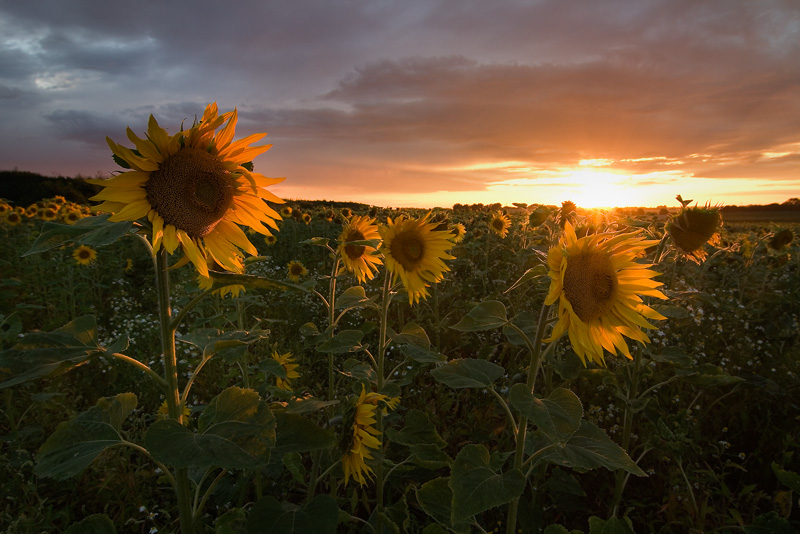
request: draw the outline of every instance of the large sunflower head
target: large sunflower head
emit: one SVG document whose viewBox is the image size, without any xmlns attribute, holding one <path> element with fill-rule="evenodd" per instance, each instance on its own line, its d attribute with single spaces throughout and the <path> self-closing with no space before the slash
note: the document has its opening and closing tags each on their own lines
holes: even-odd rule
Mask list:
<svg viewBox="0 0 800 534">
<path fill-rule="evenodd" d="M 435 230 L 437 224 L 429 221 L 431 214 L 429 213 L 421 219 L 411 219 L 402 215 L 393 220 L 388 218 L 388 225 L 381 225 L 379 229 L 383 242 L 380 249 L 384 256 L 387 269 L 393 274 L 393 280 L 400 278 L 408 294 L 410 305 L 422 298 L 427 298 L 429 284 L 442 281 L 444 271 L 450 271 L 443 261 L 455 258 L 446 252 L 452 247 L 451 234 L 448 230 Z"/>
<path fill-rule="evenodd" d="M 253 158 L 269 149 L 271 145 L 249 146 L 267 134 L 254 134 L 238 141 L 233 141 L 238 115 L 236 110 L 220 115 L 216 103 L 207 107 L 201 120 L 188 129 L 169 136 L 151 114 L 145 139 L 139 138 L 129 127 L 126 134 L 136 148 L 128 148 L 106 139 L 117 161 L 130 170 L 107 180 L 89 180 L 105 188 L 91 200 L 103 201 L 96 210 L 112 213 L 111 221 L 133 221 L 147 217 L 152 225 L 153 249 L 157 252 L 163 245 L 170 254 L 179 247 L 202 275 L 207 276 L 207 259 L 212 259 L 229 271 L 242 273 L 241 250 L 254 255 L 258 253 L 238 224 L 246 226 L 264 235 L 271 235 L 268 227 L 277 230 L 276 220 L 281 217 L 264 201 L 284 202 L 266 189 L 283 180 L 264 177 L 247 169 Z"/>
<path fill-rule="evenodd" d="M 380 234 L 374 218 L 370 218 L 366 216 L 355 216 L 347 223 L 339 237 L 338 251 L 346 268 L 354 273 L 360 284 L 368 279 L 372 279 L 378 267 L 382 263 L 376 247 L 354 243 L 355 242 L 380 239 Z"/>
<path fill-rule="evenodd" d="M 638 328 L 655 328 L 645 320 L 666 318 L 642 302 L 641 295 L 659 298 L 666 298 L 657 288 L 663 284 L 651 279 L 661 273 L 648 269 L 652 266 L 634 261 L 648 247 L 657 243 L 632 234 L 597 233 L 578 238 L 571 224 L 567 221 L 560 243 L 550 249 L 548 256 L 551 284 L 545 304 L 550 305 L 558 301 L 558 321 L 548 341 L 554 341 L 566 332 L 573 348 L 586 365 L 587 360 L 604 365 L 604 350 L 616 355 L 618 350 L 627 357 L 632 358 L 623 336 L 642 342 L 649 342 L 649 338 Z"/>
<path fill-rule="evenodd" d="M 489 224 L 490 230 L 504 239 L 508 235 L 508 231 L 511 225 L 509 217 L 499 210 L 492 215 Z"/>
<path fill-rule="evenodd" d="M 683 207 L 682 212 L 669 223 L 666 228 L 677 250 L 689 259 L 699 264 L 708 256 L 703 246 L 707 243 L 714 244 L 719 240 L 719 231 L 722 225 L 722 217 L 718 207 L 707 205 L 703 207 Z"/>
</svg>

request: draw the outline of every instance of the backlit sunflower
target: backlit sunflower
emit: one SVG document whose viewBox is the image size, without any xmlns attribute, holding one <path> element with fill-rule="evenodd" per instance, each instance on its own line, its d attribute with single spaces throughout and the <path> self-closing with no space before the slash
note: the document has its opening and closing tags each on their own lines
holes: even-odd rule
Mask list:
<svg viewBox="0 0 800 534">
<path fill-rule="evenodd" d="M 359 283 L 373 279 L 374 273 L 382 262 L 375 247 L 366 245 L 351 244 L 351 242 L 380 239 L 380 234 L 374 218 L 370 218 L 366 216 L 354 216 L 346 225 L 339 237 L 338 251 L 346 268 L 354 273 Z"/>
<path fill-rule="evenodd" d="M 682 211 L 671 221 L 667 224 L 666 228 L 678 252 L 698 264 L 702 263 L 708 256 L 703 246 L 707 243 L 713 245 L 719 242 L 719 231 L 722 225 L 722 217 L 718 207 L 707 205 L 703 207 L 689 207 L 683 206 Z"/>
<path fill-rule="evenodd" d="M 451 235 L 452 233 L 452 238 L 451 238 L 454 243 L 458 243 L 462 242 L 465 236 L 466 232 L 465 226 L 461 223 L 457 223 L 449 227 Z"/>
<path fill-rule="evenodd" d="M 386 395 L 373 392 L 367 393 L 362 383 L 362 391 L 355 404 L 345 416 L 345 431 L 343 448 L 342 464 L 346 485 L 351 477 L 362 486 L 366 485 L 367 478 L 371 479 L 373 472 L 365 461 L 373 459 L 370 449 L 378 450 L 382 443 L 378 437 L 382 433 L 372 426 L 377 422 L 376 414 L 379 402 L 383 405 L 383 409 L 396 407 L 397 401 L 390 404 Z"/>
<path fill-rule="evenodd" d="M 491 230 L 502 238 L 505 238 L 508 234 L 508 230 L 511 226 L 511 222 L 507 215 L 499 211 L 494 213 L 490 221 L 489 226 Z"/>
<path fill-rule="evenodd" d="M 566 220 L 563 236 L 559 244 L 551 248 L 548 254 L 551 284 L 545 304 L 549 305 L 558 301 L 558 320 L 548 341 L 553 341 L 567 332 L 573 349 L 586 365 L 587 360 L 604 365 L 604 349 L 613 354 L 618 350 L 627 357 L 632 358 L 623 336 L 642 342 L 649 342 L 649 338 L 638 328 L 655 328 L 645 320 L 666 318 L 643 303 L 640 294 L 663 299 L 667 298 L 656 288 L 663 284 L 651 279 L 661 273 L 648 269 L 651 265 L 633 261 L 648 247 L 658 243 L 654 240 L 646 240 L 633 234 L 596 233 L 578 239 L 571 224 Z"/>
<path fill-rule="evenodd" d="M 73 251 L 73 257 L 77 263 L 83 266 L 87 266 L 94 262 L 97 256 L 97 252 L 92 248 L 86 245 L 82 245 Z"/>
<path fill-rule="evenodd" d="M 286 378 L 276 377 L 276 386 L 280 389 L 286 391 L 292 391 L 291 382 L 292 380 L 300 377 L 299 371 L 298 373 L 296 369 L 300 366 L 294 362 L 291 351 L 280 355 L 277 351 L 273 351 L 272 358 L 282 366 L 286 374 Z"/>
<path fill-rule="evenodd" d="M 284 202 L 266 189 L 284 178 L 268 178 L 248 170 L 247 165 L 253 158 L 269 149 L 271 145 L 249 146 L 267 134 L 255 134 L 233 142 L 238 115 L 236 110 L 220 115 L 215 102 L 207 107 L 201 120 L 190 128 L 171 136 L 150 116 L 146 138 L 141 140 L 129 127 L 126 134 L 136 149 L 124 147 L 107 138 L 107 142 L 118 161 L 131 170 L 107 180 L 88 180 L 105 188 L 91 200 L 103 201 L 96 210 L 111 213 L 110 221 L 133 221 L 146 217 L 152 224 L 152 236 L 154 251 L 158 252 L 163 245 L 170 254 L 179 247 L 200 273 L 207 277 L 207 258 L 212 259 L 229 271 L 242 273 L 241 250 L 253 255 L 258 253 L 238 225 L 247 226 L 264 235 L 272 233 L 265 225 L 277 230 L 276 220 L 281 217 L 264 202 Z"/>
<path fill-rule="evenodd" d="M 291 281 L 298 282 L 301 277 L 305 276 L 308 272 L 305 266 L 300 262 L 295 260 L 291 260 L 287 265 L 288 277 Z"/>
<path fill-rule="evenodd" d="M 450 270 L 442 260 L 456 259 L 446 252 L 452 247 L 451 234 L 448 230 L 439 231 L 435 230 L 437 223 L 428 222 L 431 214 L 429 213 L 421 219 L 411 219 L 402 214 L 394 220 L 387 218 L 388 224 L 379 226 L 379 231 L 383 241 L 380 250 L 383 254 L 387 269 L 392 273 L 394 282 L 399 276 L 408 294 L 410 305 L 422 299 L 427 298 L 429 283 L 437 283 L 443 279 L 443 273 Z"/>
</svg>

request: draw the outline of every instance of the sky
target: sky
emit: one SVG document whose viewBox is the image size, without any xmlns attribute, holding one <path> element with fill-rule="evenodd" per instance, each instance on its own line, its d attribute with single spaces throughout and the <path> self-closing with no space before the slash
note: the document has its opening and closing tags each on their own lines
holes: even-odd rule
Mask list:
<svg viewBox="0 0 800 534">
<path fill-rule="evenodd" d="M 194 1 L 0 0 L 0 170 L 14 169 L 56 176 L 108 176 L 120 170 L 111 158 L 105 136 L 128 146 L 126 126 L 142 137 L 151 113 L 172 134 L 201 115 L 207 103 L 217 102 L 222 112 L 238 109 L 237 138 L 264 131 L 272 148 L 254 160 L 256 172 L 286 180 L 271 190 L 285 199 L 353 201 L 392 207 L 426 207 L 495 202 L 558 205 L 569 199 L 581 207 L 678 206 L 675 196 L 724 205 L 766 204 L 800 196 L 800 0 L 403 0 L 278 0 Z"/>
</svg>

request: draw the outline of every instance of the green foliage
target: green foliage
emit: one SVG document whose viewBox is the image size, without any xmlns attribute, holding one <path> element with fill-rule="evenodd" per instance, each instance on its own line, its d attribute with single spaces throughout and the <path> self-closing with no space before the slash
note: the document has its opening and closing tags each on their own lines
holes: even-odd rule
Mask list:
<svg viewBox="0 0 800 534">
<path fill-rule="evenodd" d="M 121 435 L 123 420 L 133 412 L 137 404 L 137 397 L 132 393 L 121 393 L 112 398 L 101 398 L 94 407 L 70 420 L 60 424 L 56 430 L 41 447 L 37 456 L 36 472 L 40 476 L 50 477 L 61 480 L 74 476 L 82 471 L 106 449 L 122 444 L 124 440 Z"/>
<path fill-rule="evenodd" d="M 156 421 L 148 430 L 145 436 L 145 446 L 155 459 L 165 464 L 177 467 L 223 467 L 229 469 L 255 468 L 267 464 L 276 438 L 275 430 L 276 420 L 268 405 L 255 391 L 231 386 L 214 398 L 205 409 L 198 420 L 198 432 L 194 432 L 172 419 Z"/>
<path fill-rule="evenodd" d="M 334 499 L 327 495 L 318 495 L 301 506 L 286 503 L 282 503 L 273 497 L 264 497 L 254 504 L 248 516 L 247 525 L 247 534 L 335 534 L 340 512 Z"/>
</svg>

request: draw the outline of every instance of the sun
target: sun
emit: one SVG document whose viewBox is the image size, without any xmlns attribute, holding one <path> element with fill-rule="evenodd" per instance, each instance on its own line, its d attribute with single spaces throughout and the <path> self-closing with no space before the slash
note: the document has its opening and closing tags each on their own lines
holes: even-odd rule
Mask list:
<svg viewBox="0 0 800 534">
<path fill-rule="evenodd" d="M 637 201 L 636 192 L 630 183 L 629 177 L 604 170 L 578 167 L 580 168 L 562 171 L 565 198 L 572 200 L 577 206 L 585 208 L 608 208 L 641 205 Z"/>
</svg>

